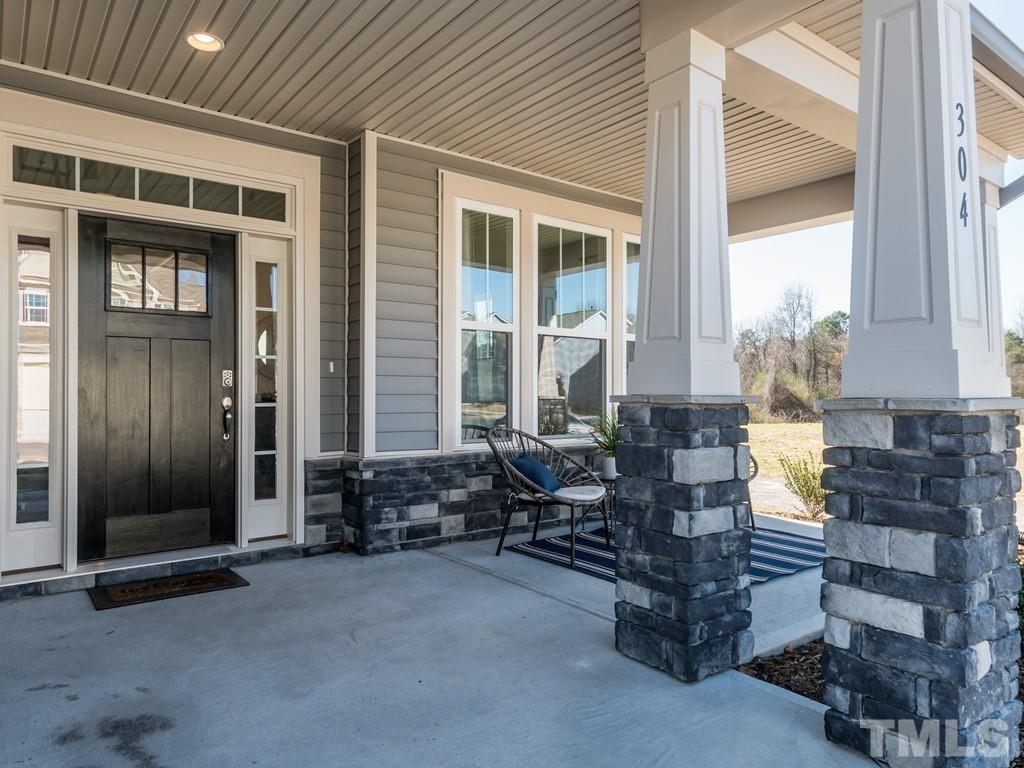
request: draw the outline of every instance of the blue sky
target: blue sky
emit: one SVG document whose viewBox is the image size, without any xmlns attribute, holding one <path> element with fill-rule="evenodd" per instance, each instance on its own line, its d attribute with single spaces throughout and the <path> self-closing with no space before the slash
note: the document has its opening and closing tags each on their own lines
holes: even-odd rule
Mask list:
<svg viewBox="0 0 1024 768">
<path fill-rule="evenodd" d="M 735 326 L 748 326 L 759 317 L 773 310 L 785 288 L 797 283 L 809 287 L 814 292 L 817 315 L 824 315 L 836 309 L 849 310 L 852 221 L 814 229 L 732 245 L 730 249 L 732 284 L 732 307 Z M 999 212 L 999 237 L 1004 323 L 1007 327 L 1013 326 L 1020 307 L 1024 306 L 1024 197 Z M 973 4 L 1019 45 L 1024 48 L 1024 4 L 1019 0 L 974 0 Z M 1007 183 L 1024 174 L 1024 160 L 1011 160 L 1007 167 Z"/>
</svg>

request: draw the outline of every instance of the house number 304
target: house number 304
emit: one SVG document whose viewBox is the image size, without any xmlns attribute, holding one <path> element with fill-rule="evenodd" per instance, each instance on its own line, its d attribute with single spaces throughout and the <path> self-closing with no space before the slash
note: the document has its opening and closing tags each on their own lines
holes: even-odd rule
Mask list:
<svg viewBox="0 0 1024 768">
<path fill-rule="evenodd" d="M 962 140 L 957 147 L 957 172 L 961 183 L 967 182 L 967 152 Z M 965 134 L 965 111 L 962 102 L 957 102 L 955 106 L 957 127 L 956 137 L 961 140 Z M 968 223 L 968 204 L 967 191 L 963 191 L 959 207 L 959 216 L 965 228 Z"/>
</svg>

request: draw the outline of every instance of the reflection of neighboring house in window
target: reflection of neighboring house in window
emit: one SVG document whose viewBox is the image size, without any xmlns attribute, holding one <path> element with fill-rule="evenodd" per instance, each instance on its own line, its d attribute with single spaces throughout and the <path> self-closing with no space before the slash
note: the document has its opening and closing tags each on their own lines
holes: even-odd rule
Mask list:
<svg viewBox="0 0 1024 768">
<path fill-rule="evenodd" d="M 49 291 L 45 289 L 25 289 L 20 292 L 21 300 L 20 324 L 25 325 L 49 325 Z"/>
<path fill-rule="evenodd" d="M 17 378 L 18 406 L 17 421 L 18 467 L 45 465 L 48 459 L 50 390 L 50 255 L 47 249 L 22 246 L 18 256 L 19 327 L 18 332 Z"/>
</svg>

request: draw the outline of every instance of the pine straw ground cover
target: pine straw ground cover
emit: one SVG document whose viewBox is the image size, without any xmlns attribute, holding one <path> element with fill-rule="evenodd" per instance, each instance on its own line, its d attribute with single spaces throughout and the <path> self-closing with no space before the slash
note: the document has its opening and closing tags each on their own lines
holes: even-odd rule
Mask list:
<svg viewBox="0 0 1024 768">
<path fill-rule="evenodd" d="M 753 677 L 783 688 L 823 704 L 824 686 L 822 655 L 824 645 L 823 641 L 818 640 L 800 647 L 788 649 L 783 654 L 771 657 L 756 659 L 749 664 L 739 667 L 740 671 Z M 1024 755 L 1016 757 L 1009 768 L 1024 768 Z M 1017 697 L 1024 700 L 1024 672 L 1021 672 L 1021 692 Z M 1019 730 L 1022 745 L 1024 743 L 1024 721 Z M 1021 561 L 1023 550 L 1019 550 L 1018 561 Z M 1024 617 L 1020 626 L 1024 633 Z M 1020 596 L 1024 604 L 1024 589 Z"/>
</svg>

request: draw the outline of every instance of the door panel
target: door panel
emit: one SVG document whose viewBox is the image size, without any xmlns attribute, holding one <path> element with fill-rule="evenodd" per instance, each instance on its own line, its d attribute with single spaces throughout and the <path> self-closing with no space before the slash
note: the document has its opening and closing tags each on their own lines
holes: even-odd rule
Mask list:
<svg viewBox="0 0 1024 768">
<path fill-rule="evenodd" d="M 148 453 L 150 417 L 149 376 L 150 370 L 149 340 L 142 338 L 110 337 L 107 341 L 106 442 L 107 448 L 106 497 L 107 501 L 106 516 L 113 517 L 133 515 L 148 506 L 149 488 L 149 458 Z M 96 428 L 89 424 L 88 429 Z"/>
<path fill-rule="evenodd" d="M 211 483 L 210 445 L 213 439 L 209 388 L 196 389 L 195 381 L 210 381 L 210 343 L 201 341 L 175 340 L 171 342 L 171 356 L 169 412 L 171 417 L 169 439 L 171 461 L 170 474 L 170 502 L 172 510 L 209 508 Z"/>
<path fill-rule="evenodd" d="M 235 397 L 232 387 L 224 387 L 222 372 L 235 369 L 235 242 L 233 236 L 82 216 L 80 220 L 80 278 L 79 555 L 82 560 L 159 551 L 231 541 L 235 538 L 235 436 L 233 428 L 224 440 L 222 397 Z"/>
</svg>

